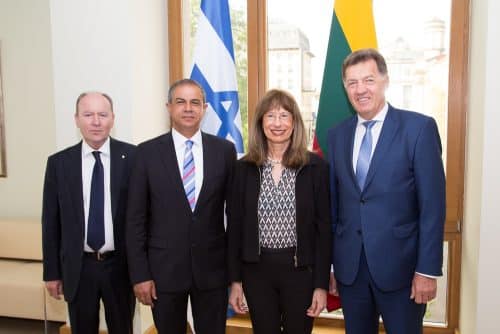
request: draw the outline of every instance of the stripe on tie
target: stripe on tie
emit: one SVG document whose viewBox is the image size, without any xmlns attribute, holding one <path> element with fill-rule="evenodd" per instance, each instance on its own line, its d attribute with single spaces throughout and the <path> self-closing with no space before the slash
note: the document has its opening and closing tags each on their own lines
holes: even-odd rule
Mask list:
<svg viewBox="0 0 500 334">
<path fill-rule="evenodd" d="M 196 202 L 195 193 L 195 169 L 194 158 L 192 153 L 192 149 L 193 141 L 187 139 L 186 143 L 186 147 L 184 156 L 183 169 L 183 177 L 182 175 L 183 184 L 187 199 L 189 203 L 191 210 L 194 211 L 195 206 Z"/>
</svg>

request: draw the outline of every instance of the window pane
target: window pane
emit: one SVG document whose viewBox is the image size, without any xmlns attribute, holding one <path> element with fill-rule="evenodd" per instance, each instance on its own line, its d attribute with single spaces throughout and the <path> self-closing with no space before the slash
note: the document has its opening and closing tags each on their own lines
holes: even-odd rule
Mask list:
<svg viewBox="0 0 500 334">
<path fill-rule="evenodd" d="M 451 0 L 442 0 L 438 1 L 430 0 L 413 1 L 407 0 L 373 0 L 373 7 L 379 49 L 387 61 L 390 80 L 389 88 L 386 94 L 388 102 L 397 107 L 411 110 L 431 116 L 435 119 L 438 125 L 443 147 L 443 159 L 446 166 L 446 152 L 449 58 L 449 45 Z"/>
<path fill-rule="evenodd" d="M 310 147 L 313 138 L 325 59 L 333 10 L 333 4 L 331 0 L 318 0 L 305 2 L 298 0 L 267 0 L 268 16 L 267 20 L 268 30 L 268 88 L 279 88 L 289 91 L 296 99 L 300 107 L 308 136 Z"/>
<path fill-rule="evenodd" d="M 373 0 L 374 16 L 379 49 L 386 59 L 389 69 L 390 84 L 386 94 L 388 102 L 396 107 L 411 110 L 429 115 L 436 119 L 443 144 L 443 157 L 446 166 L 446 153 L 449 57 L 449 44 L 451 0 L 432 1 L 388 0 Z M 295 0 L 267 0 L 268 53 L 267 88 L 282 88 L 293 94 L 300 106 L 311 145 L 313 137 L 332 16 L 334 1 L 330 0 L 305 1 Z M 438 279 L 438 294 L 436 299 L 429 304 L 425 317 L 425 323 L 445 327 L 447 316 L 446 308 L 448 271 L 448 242 L 444 243 L 444 276 Z M 323 317 L 331 318 L 342 317 L 342 310 L 330 313 L 323 312 Z"/>
</svg>

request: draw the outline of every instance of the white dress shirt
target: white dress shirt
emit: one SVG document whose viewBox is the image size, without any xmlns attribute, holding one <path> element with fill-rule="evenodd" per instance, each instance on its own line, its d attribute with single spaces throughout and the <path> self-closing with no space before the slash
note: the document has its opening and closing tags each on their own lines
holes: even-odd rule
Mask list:
<svg viewBox="0 0 500 334">
<path fill-rule="evenodd" d="M 356 173 L 356 166 L 360 149 L 361 144 L 367 128 L 362 124 L 367 121 L 357 114 L 358 120 L 355 132 L 353 151 L 353 156 L 352 160 L 354 173 Z M 372 149 L 370 157 L 370 161 L 375 150 L 381 131 L 384 121 L 388 111 L 388 105 L 386 102 L 380 112 L 376 114 L 376 115 L 372 120 L 376 121 L 371 129 L 372 137 Z"/>
<path fill-rule="evenodd" d="M 199 130 L 190 138 L 185 137 L 173 128 L 171 129 L 177 160 L 178 166 L 181 178 L 183 174 L 183 169 L 184 157 L 186 146 L 186 141 L 189 140 L 193 141 L 192 152 L 194 160 L 195 170 L 195 202 L 197 202 L 202 185 L 203 181 L 203 151 L 201 131 Z"/>
<path fill-rule="evenodd" d="M 99 151 L 104 170 L 104 220 L 105 242 L 99 251 L 102 253 L 115 250 L 111 204 L 110 177 L 110 140 L 109 136 L 105 143 L 97 150 L 90 147 L 83 139 L 82 144 L 82 165 L 83 199 L 85 219 L 85 236 L 84 251 L 89 252 L 95 252 L 87 243 L 87 236 L 89 209 L 90 202 L 91 182 L 94 165 L 96 161 L 92 153 L 94 151 Z"/>
</svg>

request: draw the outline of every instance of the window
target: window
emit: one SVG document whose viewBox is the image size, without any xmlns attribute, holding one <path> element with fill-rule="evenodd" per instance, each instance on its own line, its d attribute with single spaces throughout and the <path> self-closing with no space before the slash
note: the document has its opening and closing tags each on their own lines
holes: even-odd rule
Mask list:
<svg viewBox="0 0 500 334">
<path fill-rule="evenodd" d="M 465 112 L 467 105 L 467 81 L 469 8 L 470 0 L 449 0 L 436 2 L 404 0 L 373 0 L 379 48 L 389 62 L 392 92 L 388 90 L 388 98 L 394 105 L 430 113 L 437 119 L 442 139 L 447 179 L 447 213 L 445 229 L 445 274 L 439 281 L 440 290 L 438 298 L 429 307 L 425 333 L 453 333 L 458 326 L 459 287 L 461 244 L 460 226 L 463 210 L 465 127 Z M 241 4 L 246 2 L 246 51 L 244 44 L 239 52 L 246 62 L 239 71 L 248 87 L 240 93 L 246 93 L 248 118 L 251 119 L 257 100 L 271 86 L 285 86 L 290 88 L 302 107 L 309 134 L 312 139 L 319 96 L 318 73 L 323 74 L 315 68 L 325 64 L 317 45 L 326 50 L 334 0 L 306 2 L 295 0 L 230 0 L 231 14 L 234 21 L 233 10 L 242 10 Z M 191 14 L 189 0 L 168 0 L 170 64 L 170 81 L 184 77 L 186 47 L 189 43 L 186 31 L 190 21 L 182 20 Z M 406 24 L 417 11 L 422 14 L 431 13 L 440 8 L 442 15 L 425 16 L 418 29 L 421 36 L 417 38 L 413 34 L 396 36 Z M 313 20 L 313 25 L 326 27 L 326 32 L 315 35 L 308 32 L 308 28 L 299 26 Z M 289 12 L 296 2 L 309 13 L 295 18 Z M 384 11 L 399 14 L 385 19 L 387 25 L 384 29 L 376 18 Z M 336 326 L 343 326 L 342 321 L 337 319 L 320 319 L 316 323 L 326 323 Z M 273 71 L 278 64 L 283 64 L 279 79 Z M 271 30 L 271 26 L 277 26 L 279 31 Z M 235 24 L 233 23 L 233 38 L 235 38 Z M 414 38 L 426 43 L 421 45 Z M 288 27 L 284 19 L 290 19 Z M 387 44 L 382 38 L 389 37 Z M 299 25 L 294 30 L 290 25 Z M 318 5 L 320 10 L 314 11 Z M 287 9 L 285 16 L 283 8 Z"/>
</svg>

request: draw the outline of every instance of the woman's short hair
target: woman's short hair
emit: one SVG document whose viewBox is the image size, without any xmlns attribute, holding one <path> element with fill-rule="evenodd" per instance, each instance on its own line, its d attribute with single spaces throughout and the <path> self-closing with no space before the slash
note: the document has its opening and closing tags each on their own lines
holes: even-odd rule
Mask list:
<svg viewBox="0 0 500 334">
<path fill-rule="evenodd" d="M 250 125 L 249 134 L 248 153 L 243 159 L 254 163 L 259 166 L 263 165 L 268 156 L 268 143 L 263 128 L 263 120 L 264 116 L 267 112 L 281 107 L 291 113 L 292 117 L 293 129 L 289 145 L 282 158 L 282 163 L 285 167 L 294 168 L 298 168 L 308 163 L 307 141 L 305 129 L 298 104 L 291 94 L 283 90 L 277 89 L 270 89 L 262 98 L 257 105 L 255 114 Z"/>
</svg>

